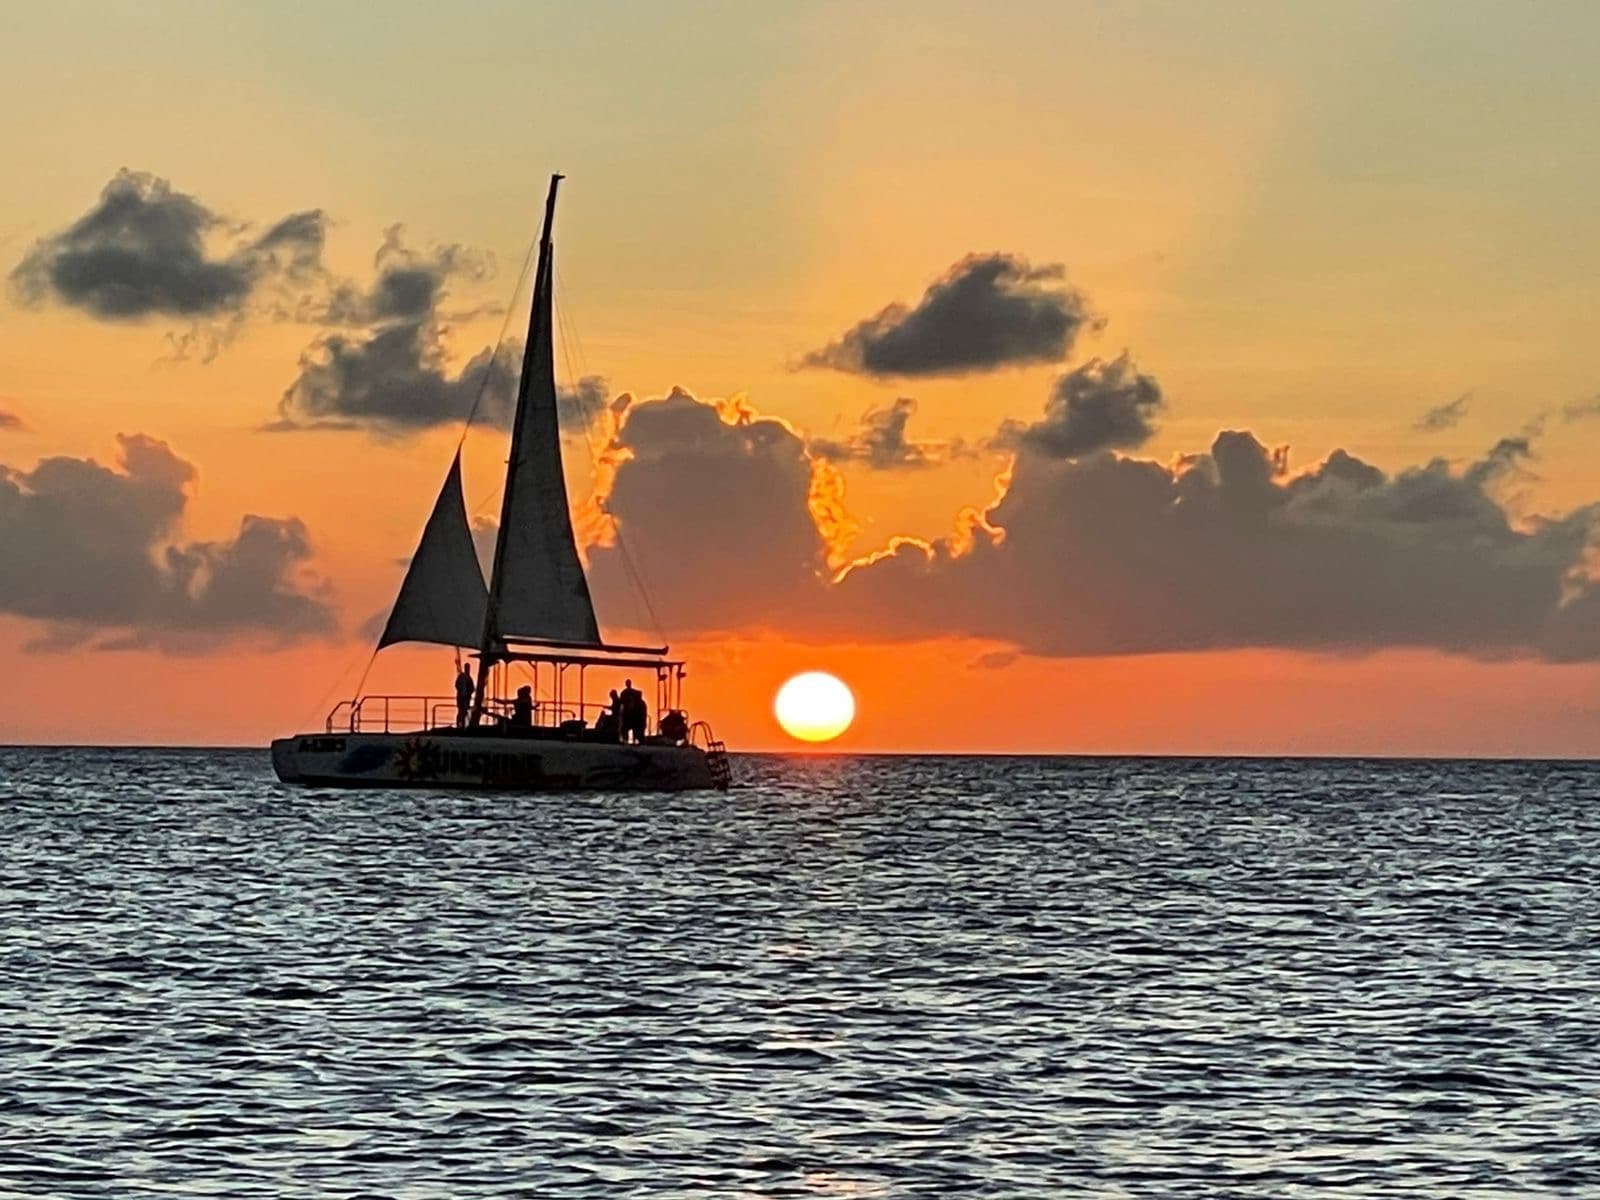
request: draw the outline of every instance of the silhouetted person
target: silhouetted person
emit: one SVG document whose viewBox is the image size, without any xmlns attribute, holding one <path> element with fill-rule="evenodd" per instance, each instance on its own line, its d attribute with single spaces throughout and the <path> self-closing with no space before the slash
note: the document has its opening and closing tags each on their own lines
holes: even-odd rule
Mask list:
<svg viewBox="0 0 1600 1200">
<path fill-rule="evenodd" d="M 618 698 L 621 725 L 624 741 L 641 742 L 644 736 L 648 717 L 647 705 L 641 693 L 633 687 L 631 679 L 626 679 L 624 687 Z"/>
<path fill-rule="evenodd" d="M 463 728 L 467 726 L 476 688 L 472 675 L 467 665 L 462 665 L 455 680 L 455 687 L 457 707 L 457 728 Z"/>
<path fill-rule="evenodd" d="M 688 740 L 688 724 L 685 714 L 678 710 L 670 710 L 662 716 L 659 723 L 659 731 L 661 735 L 677 743 L 682 743 Z"/>
<path fill-rule="evenodd" d="M 617 690 L 612 688 L 609 693 L 610 701 L 608 709 L 599 716 L 595 723 L 595 731 L 600 740 L 617 741 L 621 739 L 621 703 Z"/>
<path fill-rule="evenodd" d="M 532 727 L 534 706 L 531 694 L 531 686 L 525 685 L 518 689 L 512 704 L 510 723 L 513 728 L 527 729 Z"/>
</svg>

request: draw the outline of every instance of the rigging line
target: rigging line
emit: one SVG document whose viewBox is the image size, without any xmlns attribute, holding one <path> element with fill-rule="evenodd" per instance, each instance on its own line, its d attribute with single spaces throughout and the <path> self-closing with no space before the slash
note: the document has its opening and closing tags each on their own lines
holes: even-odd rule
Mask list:
<svg viewBox="0 0 1600 1200">
<path fill-rule="evenodd" d="M 655 609 L 627 541 L 615 516 L 597 502 L 596 507 L 609 523 L 629 579 L 644 608 L 654 634 L 659 641 L 666 641 L 664 628 Z M 559 298 L 567 289 L 558 264 L 554 264 L 557 285 L 555 292 L 555 309 L 562 332 L 562 350 L 570 378 L 576 379 L 569 346 L 576 349 L 581 364 L 586 367 L 581 341 L 572 322 L 567 319 L 565 306 Z M 592 462 L 600 457 L 593 430 L 594 422 L 586 407 L 583 412 L 585 438 L 590 448 Z M 585 404 L 579 388 L 577 394 L 580 405 Z M 592 481 L 590 495 L 594 495 Z"/>
<path fill-rule="evenodd" d="M 596 418 L 603 409 L 592 406 L 588 400 L 581 385 L 587 369 L 575 329 L 567 315 L 566 307 L 559 298 L 561 284 L 556 291 L 554 309 L 560 334 L 561 352 L 569 385 L 569 394 L 578 406 L 582 431 L 590 453 L 590 468 L 587 491 L 584 500 L 594 496 L 594 469 L 601 451 L 595 440 L 594 429 Z M 573 359 L 575 346 L 578 360 L 575 366 Z"/>
<path fill-rule="evenodd" d="M 502 322 L 495 346 L 472 406 L 463 425 L 462 432 L 456 448 L 458 453 L 464 444 L 487 389 L 494 377 L 494 367 L 500 360 L 500 355 L 510 324 L 512 316 L 517 310 L 517 300 L 530 273 L 536 254 L 538 242 L 535 237 L 525 258 Z M 473 506 L 469 512 L 469 518 L 478 516 L 500 497 L 504 481 Z M 520 378 L 520 370 L 513 381 L 514 387 Z"/>
<path fill-rule="evenodd" d="M 588 363 L 574 321 L 569 314 L 569 309 L 561 298 L 567 288 L 558 263 L 554 265 L 557 286 L 554 290 L 555 311 L 561 334 L 561 349 L 573 395 L 580 409 L 584 437 L 590 451 L 591 461 L 590 495 L 593 494 L 593 466 L 598 459 L 602 448 L 597 445 L 594 431 L 597 417 L 605 410 L 603 403 L 596 407 L 589 403 L 580 385 L 587 373 Z M 575 366 L 573 359 L 574 353 L 578 358 Z"/>
<path fill-rule="evenodd" d="M 307 710 L 306 722 L 310 721 L 319 713 L 327 715 L 327 702 L 349 675 L 358 659 L 353 657 L 343 670 L 338 674 L 316 702 L 314 710 Z M 375 646 L 369 653 L 367 661 L 355 688 L 352 692 L 352 697 L 358 697 L 379 651 Z"/>
<path fill-rule="evenodd" d="M 469 517 L 479 517 L 502 496 L 504 485 L 503 480 L 473 505 L 469 512 Z M 537 250 L 537 239 L 530 248 L 529 255 L 524 264 L 522 273 L 519 277 L 517 290 L 520 294 L 522 283 L 526 277 Z M 501 333 L 502 340 L 511 315 L 512 308 L 508 309 Z M 558 323 L 560 319 L 560 303 L 558 297 L 554 297 Z M 562 343 L 562 350 L 564 357 L 567 353 L 567 339 L 563 334 Z M 482 386 L 478 395 L 480 402 L 483 392 Z M 473 413 L 477 410 L 477 402 L 474 403 Z M 568 367 L 570 373 L 571 365 L 569 360 Z M 585 412 L 586 426 L 588 414 Z M 466 439 L 464 430 L 462 440 Z M 497 342 L 496 356 L 499 348 Z M 513 299 L 513 308 L 515 300 L 515 293 Z M 591 444 L 591 454 L 593 449 Z"/>
<path fill-rule="evenodd" d="M 526 255 L 504 315 L 494 348 L 485 370 L 472 405 L 465 419 L 457 446 L 458 453 L 464 444 L 485 395 L 495 376 L 495 366 L 499 363 L 501 350 L 510 326 L 511 317 L 516 307 L 516 300 L 530 271 L 537 245 L 535 240 Z"/>
<path fill-rule="evenodd" d="M 596 510 L 609 520 L 609 515 L 599 506 L 596 482 L 596 469 L 607 446 L 596 439 L 596 431 L 606 407 L 603 401 L 591 402 L 586 396 L 581 386 L 582 379 L 587 377 L 588 366 L 574 325 L 560 301 L 557 291 L 556 315 L 562 331 L 562 355 L 568 376 L 573 383 L 571 392 L 580 410 L 580 421 L 585 443 L 589 451 L 589 469 L 586 489 L 582 499 L 593 504 Z M 576 366 L 573 361 L 574 347 L 578 358 Z"/>
<path fill-rule="evenodd" d="M 500 498 L 503 488 L 503 484 L 496 486 L 477 503 L 469 512 L 469 518 L 482 515 L 484 511 L 492 506 Z"/>
<path fill-rule="evenodd" d="M 370 672 L 375 662 L 379 650 L 376 646 L 372 651 L 364 667 L 354 690 L 356 696 L 360 695 Z"/>
<path fill-rule="evenodd" d="M 627 544 L 622 538 L 619 530 L 616 535 L 618 548 L 621 552 L 625 567 L 630 578 L 643 603 L 651 624 L 651 629 L 656 641 L 663 643 L 667 641 L 664 628 L 650 598 L 649 591 L 645 586 Z M 613 520 L 613 528 L 619 524 Z"/>
</svg>

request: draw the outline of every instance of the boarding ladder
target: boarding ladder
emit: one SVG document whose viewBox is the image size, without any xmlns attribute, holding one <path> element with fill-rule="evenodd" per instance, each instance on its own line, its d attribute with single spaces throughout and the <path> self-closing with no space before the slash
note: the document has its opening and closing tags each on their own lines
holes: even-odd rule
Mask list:
<svg viewBox="0 0 1600 1200">
<path fill-rule="evenodd" d="M 724 742 L 716 738 L 708 722 L 699 720 L 690 727 L 689 744 L 699 746 L 705 754 L 714 785 L 719 790 L 728 790 L 731 785 L 731 766 Z"/>
</svg>

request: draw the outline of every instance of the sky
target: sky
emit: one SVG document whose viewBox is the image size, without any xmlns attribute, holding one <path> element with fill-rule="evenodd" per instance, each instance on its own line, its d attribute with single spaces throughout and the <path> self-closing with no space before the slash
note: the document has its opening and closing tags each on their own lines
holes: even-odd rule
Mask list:
<svg viewBox="0 0 1600 1200">
<path fill-rule="evenodd" d="M 958 3 L 213 5 L 7 4 L 0 41 L 0 154 L 11 167 L 0 220 L 0 741 L 251 745 L 311 727 L 365 675 L 369 691 L 449 692 L 449 650 L 371 647 L 481 384 L 488 399 L 465 444 L 468 509 L 492 522 L 505 441 L 494 382 L 526 316 L 522 271 L 552 171 L 565 175 L 556 232 L 567 473 L 602 623 L 613 638 L 664 636 L 690 663 L 690 704 L 735 748 L 786 748 L 770 699 L 789 673 L 831 669 L 857 691 L 858 722 L 834 747 L 846 750 L 1591 756 L 1600 752 L 1600 226 L 1592 218 L 1600 13 L 1582 3 Z"/>
</svg>

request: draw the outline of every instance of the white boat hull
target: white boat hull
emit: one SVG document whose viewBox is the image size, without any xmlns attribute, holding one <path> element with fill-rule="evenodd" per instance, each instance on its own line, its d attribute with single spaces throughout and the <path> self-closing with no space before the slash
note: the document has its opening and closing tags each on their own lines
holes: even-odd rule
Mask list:
<svg viewBox="0 0 1600 1200">
<path fill-rule="evenodd" d="M 532 792 L 538 791 L 691 790 L 718 786 L 708 755 L 698 747 L 666 744 L 632 745 L 497 735 L 464 735 L 447 729 L 412 733 L 310 733 L 274 740 L 271 755 L 278 778 L 284 782 L 319 786 L 460 788 Z"/>
</svg>

